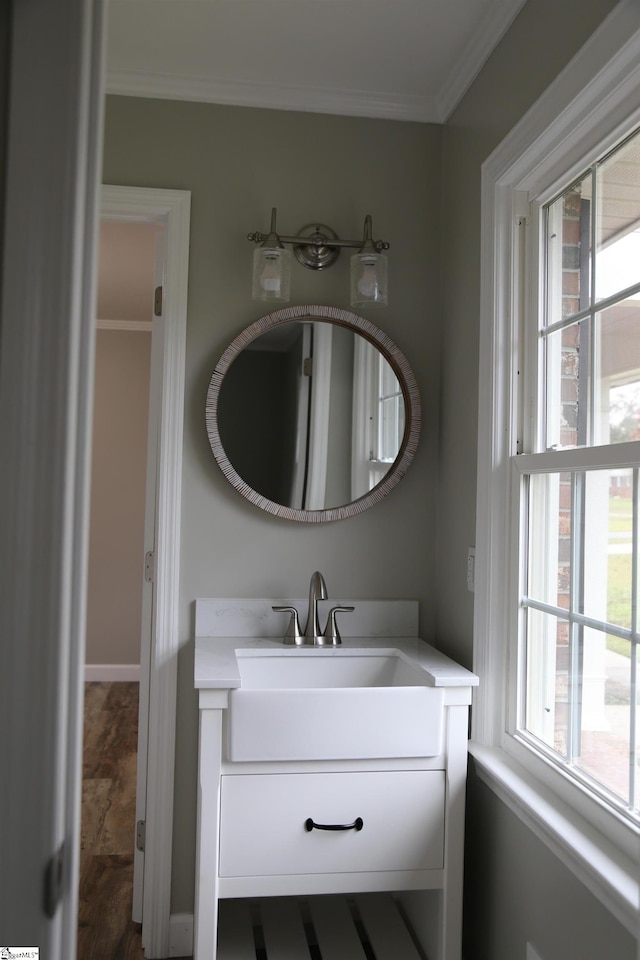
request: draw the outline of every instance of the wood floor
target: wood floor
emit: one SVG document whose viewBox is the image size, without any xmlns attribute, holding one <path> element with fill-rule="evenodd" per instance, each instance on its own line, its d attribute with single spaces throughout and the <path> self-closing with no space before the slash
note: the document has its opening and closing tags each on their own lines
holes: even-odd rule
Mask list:
<svg viewBox="0 0 640 960">
<path fill-rule="evenodd" d="M 78 960 L 145 960 L 141 943 L 141 927 L 131 921 L 133 873 L 138 702 L 138 683 L 86 683 L 85 691 L 82 822 L 79 900 Z"/>
</svg>

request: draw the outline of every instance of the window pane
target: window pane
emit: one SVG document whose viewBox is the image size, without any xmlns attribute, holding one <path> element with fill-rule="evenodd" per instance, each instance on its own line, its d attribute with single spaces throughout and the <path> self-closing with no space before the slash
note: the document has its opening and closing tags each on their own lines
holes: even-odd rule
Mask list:
<svg viewBox="0 0 640 960">
<path fill-rule="evenodd" d="M 530 608 L 527 612 L 527 639 L 525 699 L 525 729 L 565 758 L 568 750 L 569 699 L 569 625 L 567 621 Z"/>
<path fill-rule="evenodd" d="M 568 609 L 570 601 L 572 505 L 571 474 L 538 474 L 530 477 L 529 518 L 529 564 L 527 594 L 530 598 Z"/>
<path fill-rule="evenodd" d="M 640 439 L 640 299 L 627 299 L 616 304 L 598 314 L 596 322 L 596 415 L 594 419 L 594 442 L 600 444 Z"/>
<path fill-rule="evenodd" d="M 629 469 L 589 471 L 585 476 L 584 541 L 583 610 L 591 618 L 631 629 L 632 601 L 632 544 L 633 522 L 633 471 Z"/>
<path fill-rule="evenodd" d="M 397 456 L 400 448 L 404 430 L 404 403 L 401 395 L 384 398 L 380 399 L 380 427 L 378 459 L 389 462 L 393 462 Z"/>
<path fill-rule="evenodd" d="M 595 354 L 591 363 L 590 322 L 588 318 L 551 333 L 545 338 L 546 356 L 546 448 L 551 449 L 636 440 L 640 439 L 640 301 L 631 298 L 620 302 L 597 314 L 595 324 Z M 592 365 L 594 390 L 591 398 Z"/>
<path fill-rule="evenodd" d="M 546 341 L 546 445 L 548 449 L 582 446 L 587 443 L 588 427 L 589 363 L 589 320 L 583 320 L 549 334 Z"/>
<path fill-rule="evenodd" d="M 598 165 L 597 177 L 596 258 L 596 294 L 598 300 L 612 296 L 624 289 L 640 282 L 640 234 L 638 227 L 640 220 L 640 197 L 637 190 L 640 185 L 640 134 L 637 134 Z"/>
<path fill-rule="evenodd" d="M 589 305 L 591 212 L 591 173 L 573 185 L 547 208 L 547 280 L 546 327 L 575 314 Z"/>
<path fill-rule="evenodd" d="M 584 635 L 580 745 L 574 761 L 578 767 L 626 802 L 630 801 L 630 772 L 632 768 L 631 743 L 631 643 L 585 628 Z"/>
<path fill-rule="evenodd" d="M 640 229 L 634 229 L 622 236 L 613 240 L 598 253 L 596 272 L 596 300 L 602 300 L 613 296 L 617 293 L 640 282 Z"/>
<path fill-rule="evenodd" d="M 387 396 L 393 394 L 401 394 L 401 390 L 399 382 L 390 364 L 382 356 L 380 359 L 380 391 L 382 396 Z"/>
</svg>

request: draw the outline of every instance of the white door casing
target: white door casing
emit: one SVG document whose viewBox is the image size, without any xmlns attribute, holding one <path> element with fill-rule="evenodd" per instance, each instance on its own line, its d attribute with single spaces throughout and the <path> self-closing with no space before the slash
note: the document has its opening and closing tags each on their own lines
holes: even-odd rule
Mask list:
<svg viewBox="0 0 640 960">
<path fill-rule="evenodd" d="M 296 443 L 294 457 L 291 498 L 290 502 L 295 509 L 301 509 L 305 508 L 304 497 L 307 469 L 309 391 L 309 377 L 304 368 L 309 361 L 311 340 L 310 326 L 303 323 L 297 349 L 300 353 L 295 356 L 298 362 L 296 393 L 297 400 L 296 409 Z"/>
<path fill-rule="evenodd" d="M 163 226 L 164 252 L 158 251 L 156 262 L 163 288 L 163 310 L 153 319 L 147 481 L 145 516 L 145 551 L 154 552 L 153 584 L 144 580 L 136 818 L 146 822 L 145 851 L 136 851 L 133 920 L 142 921 L 142 939 L 147 959 L 169 956 L 171 868 L 171 843 L 166 840 L 172 836 L 177 672 L 181 481 L 190 199 L 190 192 L 131 187 L 103 186 L 101 204 L 103 217 L 131 222 L 154 222 Z"/>
<path fill-rule="evenodd" d="M 156 520 L 158 505 L 158 440 L 162 394 L 162 362 L 165 344 L 164 287 L 166 261 L 166 234 L 164 228 L 155 235 L 154 289 L 163 291 L 159 297 L 155 295 L 151 307 L 152 323 L 146 470 L 144 534 L 141 585 L 142 594 L 138 734 L 136 790 L 136 841 L 134 849 L 134 868 L 132 918 L 134 922 L 142 923 L 143 913 L 145 827 L 138 831 L 138 824 L 146 824 L 146 809 L 149 700 L 152 650 L 155 633 L 155 594 Z"/>
<path fill-rule="evenodd" d="M 327 473 L 327 457 L 329 430 L 330 396 L 331 365 L 332 359 L 332 324 L 314 323 L 313 340 L 310 410 L 308 448 L 308 469 L 307 492 L 304 507 L 308 510 L 325 509 L 325 496 Z"/>
</svg>

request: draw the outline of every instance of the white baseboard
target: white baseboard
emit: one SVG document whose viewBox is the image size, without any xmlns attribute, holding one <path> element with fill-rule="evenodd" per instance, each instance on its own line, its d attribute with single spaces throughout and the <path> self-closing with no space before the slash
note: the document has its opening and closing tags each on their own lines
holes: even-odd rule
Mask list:
<svg viewBox="0 0 640 960">
<path fill-rule="evenodd" d="M 169 957 L 190 957 L 193 953 L 193 914 L 172 914 L 170 918 L 169 937 Z"/>
<path fill-rule="evenodd" d="M 112 682 L 127 681 L 140 682 L 140 664 L 85 664 L 85 682 Z"/>
</svg>

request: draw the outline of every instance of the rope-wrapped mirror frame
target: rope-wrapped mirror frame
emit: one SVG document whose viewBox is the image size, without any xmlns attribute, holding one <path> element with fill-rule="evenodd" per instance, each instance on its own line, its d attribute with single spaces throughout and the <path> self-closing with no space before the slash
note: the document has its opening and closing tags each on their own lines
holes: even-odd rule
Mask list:
<svg viewBox="0 0 640 960">
<path fill-rule="evenodd" d="M 216 462 L 231 485 L 245 498 L 256 506 L 278 517 L 299 522 L 321 523 L 356 516 L 383 500 L 395 487 L 405 474 L 416 453 L 421 427 L 421 408 L 418 387 L 408 360 L 389 336 L 364 317 L 340 308 L 314 305 L 284 308 L 261 317 L 241 332 L 224 351 L 212 375 L 207 393 L 205 419 L 209 442 Z M 218 406 L 222 384 L 227 370 L 236 358 L 250 343 L 263 334 L 283 324 L 303 320 L 327 322 L 351 329 L 373 344 L 392 367 L 401 387 L 405 406 L 405 428 L 398 455 L 384 478 L 366 494 L 346 504 L 319 510 L 298 509 L 274 502 L 251 488 L 236 471 L 227 457 L 221 440 L 218 423 Z"/>
</svg>

